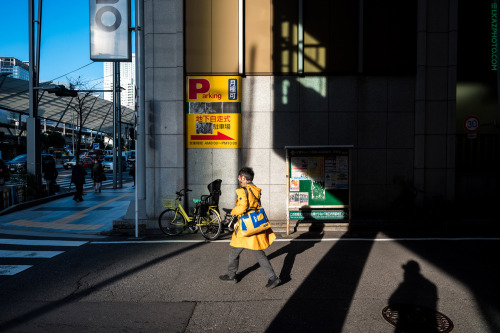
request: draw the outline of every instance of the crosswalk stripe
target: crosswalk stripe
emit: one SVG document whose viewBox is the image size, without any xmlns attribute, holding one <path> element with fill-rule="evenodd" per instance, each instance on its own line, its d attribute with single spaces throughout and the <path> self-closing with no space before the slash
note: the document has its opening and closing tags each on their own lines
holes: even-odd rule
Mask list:
<svg viewBox="0 0 500 333">
<path fill-rule="evenodd" d="M 75 247 L 80 246 L 87 243 L 87 241 L 75 241 L 53 240 L 46 240 L 24 239 L 0 239 L 0 244 L 7 245 L 21 245 L 44 246 L 64 246 Z"/>
<path fill-rule="evenodd" d="M 33 266 L 31 265 L 0 265 L 0 275 L 14 275 L 27 269 Z"/>
<path fill-rule="evenodd" d="M 62 188 L 66 189 L 72 187 L 70 188 L 74 189 L 74 184 L 70 184 L 70 181 L 58 181 L 58 185 Z M 88 182 L 86 183 L 85 183 L 83 188 L 85 189 L 94 188 L 94 186 L 93 182 Z M 102 181 L 102 186 L 111 185 L 112 185 L 113 181 L 112 180 Z"/>
<path fill-rule="evenodd" d="M 51 258 L 60 254 L 64 252 L 65 251 L 27 251 L 5 250 L 0 250 L 0 258 Z"/>
</svg>

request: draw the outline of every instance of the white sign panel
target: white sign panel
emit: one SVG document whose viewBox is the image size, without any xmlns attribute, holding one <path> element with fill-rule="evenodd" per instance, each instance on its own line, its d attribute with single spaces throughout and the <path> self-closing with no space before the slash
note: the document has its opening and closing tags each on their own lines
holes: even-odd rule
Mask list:
<svg viewBox="0 0 500 333">
<path fill-rule="evenodd" d="M 131 35 L 129 31 L 130 23 L 130 0 L 89 0 L 90 26 L 90 59 L 96 61 L 131 61 Z"/>
</svg>

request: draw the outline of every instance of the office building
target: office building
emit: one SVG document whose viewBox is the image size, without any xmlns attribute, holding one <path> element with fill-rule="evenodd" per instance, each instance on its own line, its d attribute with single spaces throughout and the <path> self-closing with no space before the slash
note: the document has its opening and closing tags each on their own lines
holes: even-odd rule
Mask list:
<svg viewBox="0 0 500 333">
<path fill-rule="evenodd" d="M 18 59 L 11 57 L 0 57 L 0 74 L 10 74 L 9 76 L 14 78 L 23 80 L 28 81 L 29 79 L 29 62 L 24 62 Z"/>
<path fill-rule="evenodd" d="M 133 109 L 135 104 L 135 53 L 132 56 L 132 62 L 120 62 L 120 86 L 125 89 L 121 91 L 120 101 L 122 106 L 125 106 Z M 104 62 L 104 90 L 113 90 L 113 68 L 114 66 L 112 62 Z M 104 92 L 104 96 L 103 99 L 110 101 L 114 100 L 113 99 L 113 92 Z"/>
<path fill-rule="evenodd" d="M 237 171 L 243 166 L 254 167 L 254 183 L 263 189 L 262 202 L 272 223 L 296 222 L 316 214 L 316 223 L 324 218 L 346 217 L 345 213 L 327 212 L 352 208 L 352 217 L 413 218 L 420 213 L 444 217 L 447 208 L 470 203 L 484 213 L 499 193 L 499 153 L 498 105 L 494 64 L 497 49 L 491 34 L 492 7 L 488 4 L 458 4 L 458 0 L 362 1 L 340 0 L 257 0 L 247 1 L 225 0 L 145 1 L 145 124 L 146 186 L 141 205 L 141 215 L 148 227 L 153 228 L 162 209 L 162 198 L 183 188 L 193 189 L 190 198 L 207 194 L 206 185 L 218 178 L 222 179 L 221 207 L 233 207 Z M 329 196 L 333 199 L 323 206 L 317 203 Z M 349 194 L 335 194 L 341 189 L 349 189 Z M 209 89 L 219 86 L 223 94 Z M 235 97 L 230 95 L 232 87 L 237 88 Z M 343 156 L 342 149 L 349 150 L 348 157 Z"/>
</svg>

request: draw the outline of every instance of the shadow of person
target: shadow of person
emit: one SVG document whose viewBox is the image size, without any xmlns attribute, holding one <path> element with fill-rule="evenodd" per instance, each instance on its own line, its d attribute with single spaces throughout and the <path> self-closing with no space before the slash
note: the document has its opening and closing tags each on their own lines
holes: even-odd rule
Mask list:
<svg viewBox="0 0 500 333">
<path fill-rule="evenodd" d="M 394 318 L 395 332 L 438 332 L 438 324 L 436 318 L 436 312 L 438 295 L 436 286 L 422 275 L 420 271 L 420 265 L 415 260 L 409 260 L 406 264 L 402 265 L 404 272 L 404 280 L 393 293 L 389 299 L 389 306 L 395 315 Z"/>
<path fill-rule="evenodd" d="M 316 225 L 310 227 L 308 231 L 293 239 L 285 246 L 268 255 L 268 259 L 271 260 L 285 254 L 284 262 L 281 271 L 278 275 L 281 280 L 281 285 L 292 280 L 292 269 L 294 265 L 296 257 L 300 254 L 313 247 L 316 243 L 320 242 L 323 236 L 323 225 L 320 226 Z M 257 262 L 256 264 L 247 268 L 238 274 L 238 279 L 241 279 L 253 271 L 259 269 L 259 265 Z"/>
</svg>

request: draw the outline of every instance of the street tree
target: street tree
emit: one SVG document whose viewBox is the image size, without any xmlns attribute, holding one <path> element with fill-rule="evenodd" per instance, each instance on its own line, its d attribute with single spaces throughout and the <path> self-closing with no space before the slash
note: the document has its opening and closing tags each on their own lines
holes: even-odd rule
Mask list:
<svg viewBox="0 0 500 333">
<path fill-rule="evenodd" d="M 68 107 L 75 113 L 76 117 L 77 134 L 75 140 L 75 151 L 74 156 L 77 162 L 79 161 L 81 150 L 81 145 L 83 133 L 83 129 L 85 125 L 85 122 L 92 110 L 94 99 L 99 98 L 94 95 L 92 89 L 87 89 L 86 85 L 80 77 L 75 80 L 70 82 L 70 89 L 63 91 L 63 96 L 69 96 L 73 97 L 68 103 Z M 84 92 L 79 92 L 80 89 Z"/>
</svg>

